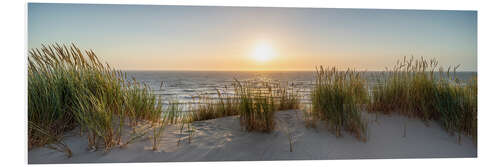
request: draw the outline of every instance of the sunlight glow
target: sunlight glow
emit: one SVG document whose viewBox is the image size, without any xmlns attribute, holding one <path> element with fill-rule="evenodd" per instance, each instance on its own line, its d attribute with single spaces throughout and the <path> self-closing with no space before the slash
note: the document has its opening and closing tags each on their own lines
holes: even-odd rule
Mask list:
<svg viewBox="0 0 500 167">
<path fill-rule="evenodd" d="M 269 61 L 277 55 L 271 45 L 267 42 L 262 41 L 257 44 L 253 52 L 252 56 L 256 61 L 261 62 L 265 62 Z"/>
</svg>

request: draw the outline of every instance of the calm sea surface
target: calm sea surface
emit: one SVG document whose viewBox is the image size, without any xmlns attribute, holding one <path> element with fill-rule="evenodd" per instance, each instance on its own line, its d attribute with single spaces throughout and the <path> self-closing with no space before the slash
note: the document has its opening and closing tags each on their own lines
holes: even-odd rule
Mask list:
<svg viewBox="0 0 500 167">
<path fill-rule="evenodd" d="M 309 102 L 310 93 L 314 80 L 314 72 L 310 71 L 274 71 L 272 72 L 260 71 L 189 71 L 125 71 L 129 78 L 134 77 L 137 81 L 147 85 L 166 102 L 173 99 L 184 104 L 189 104 L 193 102 L 193 97 L 197 97 L 201 95 L 211 97 L 217 97 L 217 88 L 226 94 L 234 94 L 234 91 L 230 89 L 231 82 L 236 79 L 241 81 L 256 80 L 264 80 L 268 81 L 279 82 L 283 84 L 287 83 L 300 93 L 302 98 L 301 101 L 306 103 Z M 361 72 L 367 79 L 367 84 L 369 88 L 378 83 L 377 78 L 381 77 L 380 72 Z M 457 72 L 456 75 L 460 80 L 467 80 L 478 75 L 476 72 Z M 162 89 L 159 88 L 163 81 Z"/>
</svg>

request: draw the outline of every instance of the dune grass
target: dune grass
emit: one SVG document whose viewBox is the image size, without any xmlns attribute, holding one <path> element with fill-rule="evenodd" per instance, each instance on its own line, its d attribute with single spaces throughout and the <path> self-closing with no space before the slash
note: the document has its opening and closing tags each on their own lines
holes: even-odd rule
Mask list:
<svg viewBox="0 0 500 167">
<path fill-rule="evenodd" d="M 126 119 L 133 125 L 139 120 L 157 121 L 161 115 L 161 107 L 159 99 L 146 87 L 142 86 L 135 82 L 127 82 L 122 72 L 114 69 L 100 61 L 92 50 L 82 52 L 76 45 L 61 45 L 55 44 L 48 46 L 42 45 L 42 48 L 30 50 L 28 60 L 28 144 L 30 148 L 47 144 L 54 141 L 58 141 L 63 137 L 63 133 L 79 126 L 82 132 L 86 132 L 89 143 L 89 148 L 94 149 L 101 147 L 108 150 L 120 143 L 123 128 Z"/>
<path fill-rule="evenodd" d="M 306 128 L 316 128 L 316 121 L 320 119 L 316 117 L 318 116 L 314 114 L 313 113 L 311 109 L 312 103 L 311 105 L 307 105 L 301 110 L 303 115 L 302 118 Z"/>
<path fill-rule="evenodd" d="M 299 96 L 296 90 L 295 90 L 287 84 L 285 86 L 269 81 L 240 81 L 236 80 L 231 84 L 231 88 L 236 91 L 234 96 L 229 93 L 229 89 L 227 86 L 223 89 L 217 89 L 217 97 L 213 99 L 207 96 L 200 95 L 193 99 L 193 106 L 191 106 L 191 111 L 190 116 L 193 121 L 198 121 L 230 116 L 239 115 L 240 113 L 242 101 L 249 97 L 253 97 L 265 94 L 268 99 L 273 101 L 273 106 L 274 110 L 298 109 L 300 105 Z M 241 91 L 246 91 L 247 89 L 249 92 L 244 93 Z M 265 89 L 261 86 L 265 85 Z M 257 92 L 262 93 L 258 95 Z"/>
<path fill-rule="evenodd" d="M 159 149 L 162 134 L 168 124 L 176 124 L 179 119 L 180 112 L 182 112 L 181 108 L 178 102 L 174 101 L 170 101 L 167 107 L 166 112 L 163 113 L 162 119 L 155 122 L 152 123 L 154 123 L 153 134 L 152 139 L 153 137 L 153 144 L 152 149 L 155 151 Z"/>
<path fill-rule="evenodd" d="M 386 71 L 382 77 L 382 83 L 374 88 L 372 100 L 368 108 L 372 111 L 387 113 L 391 113 L 395 112 L 412 117 L 416 117 L 425 121 L 436 120 L 447 130 L 451 133 L 463 133 L 477 139 L 477 80 L 473 79 L 467 82 L 463 82 L 456 77 L 455 73 L 459 66 L 451 67 L 445 72 L 441 67 L 438 67 L 438 63 L 435 59 L 427 60 L 422 58 L 418 59 L 411 58 L 406 60 L 406 56 L 402 61 L 398 61 L 394 67 Z"/>
<path fill-rule="evenodd" d="M 244 129 L 248 131 L 271 132 L 275 127 L 275 121 L 274 114 L 277 110 L 277 105 L 278 105 L 274 99 L 275 91 L 274 93 L 272 83 L 268 82 L 243 82 L 236 80 L 234 84 L 235 88 L 236 95 L 239 101 L 239 108 L 240 124 Z"/>
<path fill-rule="evenodd" d="M 343 71 L 339 71 L 335 68 L 323 68 L 321 65 L 317 70 L 315 76 L 315 81 L 311 97 L 312 99 L 311 116 L 307 116 L 313 118 L 326 121 L 328 128 L 334 132 L 337 136 L 341 136 L 341 131 L 344 130 L 348 131 L 360 140 L 365 141 L 366 139 L 366 122 L 361 118 L 360 105 L 366 102 L 367 98 L 367 90 L 365 86 L 365 81 L 359 72 L 356 72 L 351 70 Z M 315 123 L 307 123 L 313 125 Z"/>
<path fill-rule="evenodd" d="M 277 93 L 276 97 L 277 96 L 279 97 L 279 101 L 278 110 L 298 109 L 300 108 L 300 100 L 299 98 L 300 96 L 298 92 L 293 86 L 293 85 L 294 84 L 290 85 L 288 83 L 283 86 L 279 85 L 278 86 L 274 88 Z"/>
<path fill-rule="evenodd" d="M 238 115 L 239 105 L 238 99 L 227 94 L 228 89 L 227 87 L 223 90 L 217 89 L 217 96 L 216 100 L 212 100 L 210 97 L 202 95 L 198 96 L 198 98 L 194 99 L 193 102 L 194 106 L 191 107 L 191 111 L 190 116 L 193 121 L 198 121 L 218 118 L 223 117 Z"/>
<path fill-rule="evenodd" d="M 50 134 L 45 130 L 30 122 L 28 122 L 28 126 L 32 129 L 34 129 L 39 133 L 42 135 L 47 135 L 44 137 L 48 138 L 47 141 L 47 147 L 64 153 L 68 156 L 66 157 L 70 157 L 72 156 L 72 152 L 68 145 L 64 143 L 61 139 L 62 138 L 54 138 L 54 135 Z"/>
</svg>

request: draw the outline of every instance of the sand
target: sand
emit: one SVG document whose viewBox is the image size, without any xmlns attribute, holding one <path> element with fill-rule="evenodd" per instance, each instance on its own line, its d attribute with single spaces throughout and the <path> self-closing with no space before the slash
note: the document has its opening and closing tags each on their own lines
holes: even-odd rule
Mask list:
<svg viewBox="0 0 500 167">
<path fill-rule="evenodd" d="M 367 142 L 358 141 L 352 136 L 344 132 L 342 137 L 337 137 L 329 131 L 320 123 L 314 128 L 305 128 L 300 111 L 290 110 L 275 113 L 278 121 L 275 131 L 269 133 L 247 132 L 241 130 L 237 116 L 194 122 L 193 125 L 196 129 L 189 144 L 187 133 L 179 134 L 179 128 L 176 124 L 168 126 L 164 133 L 159 151 L 151 151 L 151 139 L 145 138 L 130 144 L 125 148 L 113 148 L 110 152 L 96 151 L 88 151 L 86 138 L 75 135 L 67 137 L 63 140 L 72 149 L 73 155 L 70 159 L 62 153 L 46 148 L 35 148 L 28 152 L 28 163 L 32 164 L 45 163 L 96 163 L 129 162 L 214 161 L 243 161 L 266 160 L 317 160 L 350 159 L 405 158 L 450 158 L 477 157 L 477 147 L 471 137 L 462 137 L 459 144 L 456 136 L 451 136 L 436 123 L 432 122 L 425 124 L 419 120 L 397 115 L 377 115 L 363 112 L 363 116 L 368 122 L 368 138 Z M 293 152 L 290 151 L 287 128 L 293 139 Z M 404 127 L 406 123 L 406 136 L 404 136 Z M 181 137 L 181 141 L 178 145 L 178 137 Z"/>
</svg>

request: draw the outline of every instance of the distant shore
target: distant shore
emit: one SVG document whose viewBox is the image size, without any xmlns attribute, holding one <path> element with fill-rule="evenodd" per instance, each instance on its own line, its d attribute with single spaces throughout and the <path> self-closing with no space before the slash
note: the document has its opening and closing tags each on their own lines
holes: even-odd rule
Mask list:
<svg viewBox="0 0 500 167">
<path fill-rule="evenodd" d="M 242 130 L 239 123 L 238 116 L 234 116 L 202 121 L 193 122 L 194 133 L 189 144 L 189 136 L 185 133 L 179 134 L 179 125 L 168 125 L 164 130 L 159 151 L 152 151 L 151 144 L 152 140 L 146 137 L 130 144 L 125 148 L 115 148 L 106 153 L 102 151 L 91 151 L 87 149 L 87 139 L 78 135 L 73 131 L 66 134 L 71 135 L 62 139 L 69 145 L 74 155 L 68 159 L 64 153 L 43 147 L 35 148 L 28 152 L 28 163 L 33 164 L 58 163 L 108 163 L 131 162 L 218 161 L 274 160 L 316 160 L 349 159 L 405 158 L 446 158 L 477 157 L 477 147 L 471 137 L 463 136 L 459 140 L 458 136 L 452 136 L 432 120 L 426 124 L 418 119 L 411 119 L 405 116 L 394 115 L 386 115 L 363 112 L 363 117 L 368 123 L 368 141 L 362 142 L 357 140 L 346 132 L 341 137 L 337 137 L 325 128 L 324 122 L 318 122 L 317 128 L 306 128 L 303 121 L 302 112 L 298 110 L 287 110 L 276 113 L 277 124 L 275 130 L 269 133 L 249 132 Z M 290 152 L 289 136 L 292 140 L 292 152 Z"/>
</svg>

